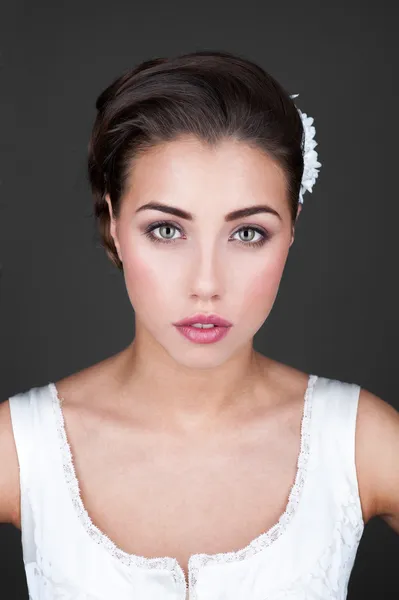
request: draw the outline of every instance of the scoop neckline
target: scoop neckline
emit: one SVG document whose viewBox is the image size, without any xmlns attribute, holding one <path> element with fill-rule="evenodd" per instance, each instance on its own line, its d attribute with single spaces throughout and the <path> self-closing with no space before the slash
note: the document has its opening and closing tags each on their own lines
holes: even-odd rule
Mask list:
<svg viewBox="0 0 399 600">
<path fill-rule="evenodd" d="M 119 562 L 129 566 L 133 565 L 141 568 L 166 570 L 171 572 L 175 582 L 184 592 L 181 600 L 185 600 L 188 591 L 192 600 L 197 600 L 195 589 L 198 572 L 202 567 L 209 563 L 229 563 L 243 560 L 259 553 L 278 539 L 286 530 L 296 512 L 305 482 L 310 453 L 310 428 L 313 400 L 313 392 L 318 376 L 309 373 L 303 403 L 303 407 L 300 430 L 300 447 L 296 463 L 297 467 L 294 482 L 290 489 L 285 509 L 276 522 L 267 530 L 259 534 L 244 547 L 236 551 L 208 554 L 204 553 L 194 554 L 189 557 L 187 573 L 188 577 L 188 582 L 183 569 L 176 558 L 168 556 L 158 557 L 146 557 L 126 552 L 117 546 L 110 538 L 94 524 L 84 505 L 80 491 L 80 486 L 76 473 L 72 452 L 66 432 L 64 417 L 61 405 L 63 399 L 59 395 L 55 382 L 50 382 L 47 386 L 50 392 L 55 418 L 65 482 L 69 492 L 69 496 L 76 514 L 89 537 Z"/>
</svg>

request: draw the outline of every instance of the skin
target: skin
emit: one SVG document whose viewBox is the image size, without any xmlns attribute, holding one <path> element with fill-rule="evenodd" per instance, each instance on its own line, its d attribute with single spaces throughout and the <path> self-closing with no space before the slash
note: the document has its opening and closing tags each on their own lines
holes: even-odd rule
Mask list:
<svg viewBox="0 0 399 600">
<path fill-rule="evenodd" d="M 110 199 L 106 196 L 111 222 L 111 231 L 119 257 L 123 263 L 126 289 L 135 312 L 136 336 L 128 351 L 128 367 L 122 377 L 129 395 L 145 389 L 154 411 L 157 404 L 168 405 L 167 420 L 184 428 L 206 427 L 253 392 L 255 379 L 265 376 L 265 361 L 252 349 L 253 337 L 269 315 L 275 300 L 290 248 L 294 240 L 294 228 L 290 214 L 285 175 L 279 165 L 261 151 L 239 141 L 225 140 L 212 149 L 196 138 L 187 136 L 151 149 L 134 164 L 122 203 L 119 218 L 114 219 Z M 216 313 L 234 324 L 225 339 L 214 344 L 200 345 L 186 340 L 171 324 L 197 312 Z M 153 243 L 143 233 L 146 227 L 159 220 L 166 220 L 177 228 L 170 232 L 173 243 Z M 279 214 L 262 213 L 225 223 L 226 213 L 249 206 L 266 204 Z M 190 221 L 152 209 L 136 211 L 149 201 L 171 205 L 192 213 L 194 220 Z M 264 229 L 270 237 L 261 247 L 251 247 L 238 231 L 252 225 Z M 262 240 L 262 235 L 251 230 L 245 232 L 254 241 Z M 152 232 L 157 237 L 165 240 L 165 229 Z"/>
</svg>

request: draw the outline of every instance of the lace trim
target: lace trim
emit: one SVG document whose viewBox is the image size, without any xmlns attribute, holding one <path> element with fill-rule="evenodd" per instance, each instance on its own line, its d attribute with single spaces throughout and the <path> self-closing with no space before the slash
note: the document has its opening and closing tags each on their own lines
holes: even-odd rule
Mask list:
<svg viewBox="0 0 399 600">
<path fill-rule="evenodd" d="M 304 406 L 301 424 L 301 434 L 300 449 L 297 461 L 297 469 L 294 483 L 291 488 L 286 508 L 276 524 L 253 540 L 245 547 L 237 551 L 213 554 L 195 554 L 190 557 L 188 563 L 189 585 L 186 580 L 183 570 L 176 559 L 171 557 L 162 557 L 150 558 L 128 553 L 117 547 L 115 543 L 93 523 L 82 501 L 79 484 L 76 474 L 71 449 L 67 438 L 63 414 L 61 406 L 64 399 L 59 397 L 55 383 L 51 382 L 48 386 L 51 393 L 53 407 L 60 443 L 63 471 L 73 505 L 81 523 L 94 542 L 101 546 L 116 559 L 128 566 L 133 565 L 140 567 L 167 570 L 171 572 L 176 583 L 190 593 L 190 599 L 197 600 L 195 589 L 198 573 L 201 568 L 210 562 L 225 563 L 246 559 L 258 553 L 271 544 L 284 532 L 296 511 L 305 481 L 310 451 L 310 427 L 313 399 L 313 391 L 318 375 L 309 375 L 308 383 L 304 398 Z"/>
</svg>

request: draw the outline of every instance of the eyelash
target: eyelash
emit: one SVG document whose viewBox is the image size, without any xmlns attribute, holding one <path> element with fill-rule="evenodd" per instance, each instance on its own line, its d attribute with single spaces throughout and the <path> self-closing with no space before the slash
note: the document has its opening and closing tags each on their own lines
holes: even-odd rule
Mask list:
<svg viewBox="0 0 399 600">
<path fill-rule="evenodd" d="M 151 224 L 145 229 L 144 234 L 151 241 L 156 243 L 167 244 L 176 242 L 178 240 L 168 240 L 159 238 L 153 235 L 153 231 L 163 226 L 168 226 L 178 230 L 182 234 L 180 227 L 168 221 L 158 221 Z M 234 235 L 240 231 L 249 229 L 254 231 L 258 233 L 263 236 L 261 239 L 255 242 L 244 242 L 240 240 L 228 240 L 231 241 L 237 241 L 241 244 L 245 246 L 256 247 L 262 247 L 271 236 L 264 230 L 256 226 L 251 226 L 247 225 L 249 226 L 244 226 L 235 231 Z"/>
</svg>

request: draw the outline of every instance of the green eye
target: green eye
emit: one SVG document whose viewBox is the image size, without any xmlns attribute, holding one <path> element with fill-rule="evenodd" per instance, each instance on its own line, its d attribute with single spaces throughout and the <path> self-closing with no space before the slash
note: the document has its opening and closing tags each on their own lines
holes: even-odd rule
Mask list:
<svg viewBox="0 0 399 600">
<path fill-rule="evenodd" d="M 159 221 L 152 224 L 143 232 L 151 241 L 163 243 L 168 243 L 175 242 L 178 238 L 174 238 L 174 234 L 177 232 L 181 233 L 180 229 L 172 223 L 165 221 Z"/>
<path fill-rule="evenodd" d="M 164 225 L 158 228 L 161 236 L 162 237 L 166 239 L 170 239 L 173 238 L 173 235 L 176 230 L 176 228 L 172 226 L 168 225 Z"/>
<path fill-rule="evenodd" d="M 236 231 L 234 235 L 238 234 L 240 238 L 238 242 L 248 246 L 258 246 L 262 245 L 266 240 L 268 236 L 264 231 L 257 227 L 252 227 L 246 226 L 248 227 L 243 227 L 237 231 Z M 254 236 L 258 236 L 257 240 Z"/>
<path fill-rule="evenodd" d="M 242 229 L 237 232 L 240 236 L 242 241 L 247 242 L 252 242 L 257 232 L 254 230 L 250 228 L 244 228 L 246 229 Z M 244 235 L 244 233 L 246 234 L 248 235 Z M 249 231 L 249 235 L 248 233 Z"/>
</svg>

